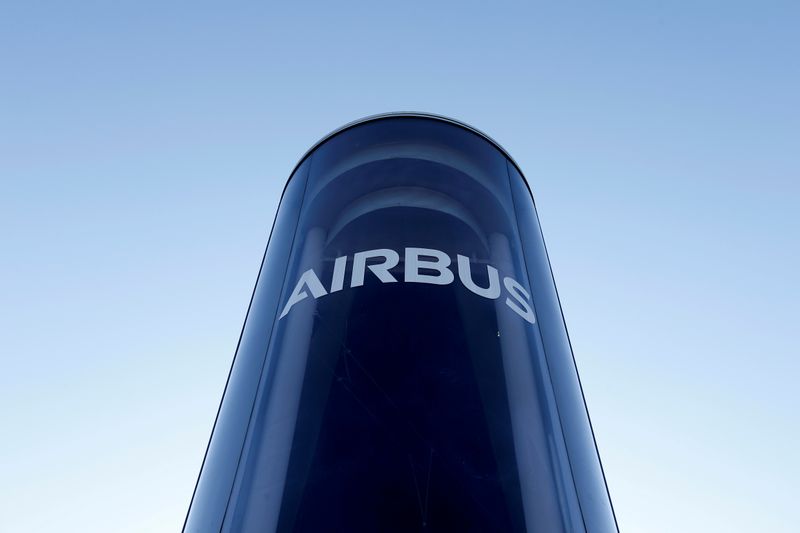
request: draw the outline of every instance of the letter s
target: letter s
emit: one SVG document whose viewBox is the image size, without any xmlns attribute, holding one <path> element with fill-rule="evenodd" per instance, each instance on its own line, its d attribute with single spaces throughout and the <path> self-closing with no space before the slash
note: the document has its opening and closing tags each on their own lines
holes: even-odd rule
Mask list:
<svg viewBox="0 0 800 533">
<path fill-rule="evenodd" d="M 505 277 L 503 281 L 505 287 L 516 302 L 510 298 L 506 298 L 505 303 L 516 313 L 531 324 L 535 324 L 535 317 L 532 308 L 526 300 L 530 300 L 530 295 L 517 281 L 510 277 Z"/>
</svg>

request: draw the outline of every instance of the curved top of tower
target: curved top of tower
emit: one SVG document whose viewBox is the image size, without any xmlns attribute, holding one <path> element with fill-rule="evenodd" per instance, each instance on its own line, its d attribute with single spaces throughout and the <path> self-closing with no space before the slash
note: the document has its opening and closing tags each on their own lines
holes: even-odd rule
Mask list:
<svg viewBox="0 0 800 533">
<path fill-rule="evenodd" d="M 445 116 L 437 114 L 425 112 L 389 112 L 366 116 L 348 123 L 332 131 L 320 139 L 309 148 L 298 161 L 290 174 L 290 178 L 306 158 L 321 146 L 332 138 L 344 132 L 353 128 L 364 124 L 388 119 L 403 118 L 411 118 L 426 119 L 446 123 L 461 128 L 479 136 L 488 142 L 500 152 L 514 165 L 528 187 L 527 179 L 517 163 L 504 147 L 484 132 L 462 121 Z"/>
</svg>

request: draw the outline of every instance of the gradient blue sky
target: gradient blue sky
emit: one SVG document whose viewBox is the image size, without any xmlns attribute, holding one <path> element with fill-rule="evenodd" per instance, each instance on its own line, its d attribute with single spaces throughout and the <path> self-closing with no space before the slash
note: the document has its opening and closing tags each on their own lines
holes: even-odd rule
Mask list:
<svg viewBox="0 0 800 533">
<path fill-rule="evenodd" d="M 462 119 L 491 134 L 518 160 L 534 191 L 619 523 L 623 532 L 797 531 L 800 425 L 798 317 L 800 290 L 800 4 L 793 1 L 627 1 L 597 2 L 227 2 L 2 2 L 0 15 L 0 532 L 175 532 L 182 525 L 284 181 L 301 154 L 323 134 L 357 117 L 392 110 L 432 111 Z"/>
</svg>

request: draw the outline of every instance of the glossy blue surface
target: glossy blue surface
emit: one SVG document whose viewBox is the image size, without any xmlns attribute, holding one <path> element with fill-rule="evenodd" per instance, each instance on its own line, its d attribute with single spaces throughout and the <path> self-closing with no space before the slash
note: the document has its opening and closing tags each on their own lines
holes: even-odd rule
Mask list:
<svg viewBox="0 0 800 533">
<path fill-rule="evenodd" d="M 291 178 L 284 195 L 184 531 L 190 532 L 335 531 L 617 531 L 532 200 L 522 177 L 505 154 L 481 134 L 437 117 L 393 116 L 358 123 L 326 139 L 307 156 Z"/>
</svg>

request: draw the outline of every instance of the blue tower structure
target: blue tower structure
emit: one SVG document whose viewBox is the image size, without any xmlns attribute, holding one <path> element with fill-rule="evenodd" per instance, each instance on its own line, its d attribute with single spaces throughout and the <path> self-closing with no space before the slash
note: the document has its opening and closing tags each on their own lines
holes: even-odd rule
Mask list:
<svg viewBox="0 0 800 533">
<path fill-rule="evenodd" d="M 517 165 L 497 143 L 468 125 L 436 115 L 403 113 L 372 117 L 349 124 L 320 141 L 301 159 L 285 187 L 183 532 L 265 532 L 617 532 L 617 528 L 531 193 Z"/>
</svg>

